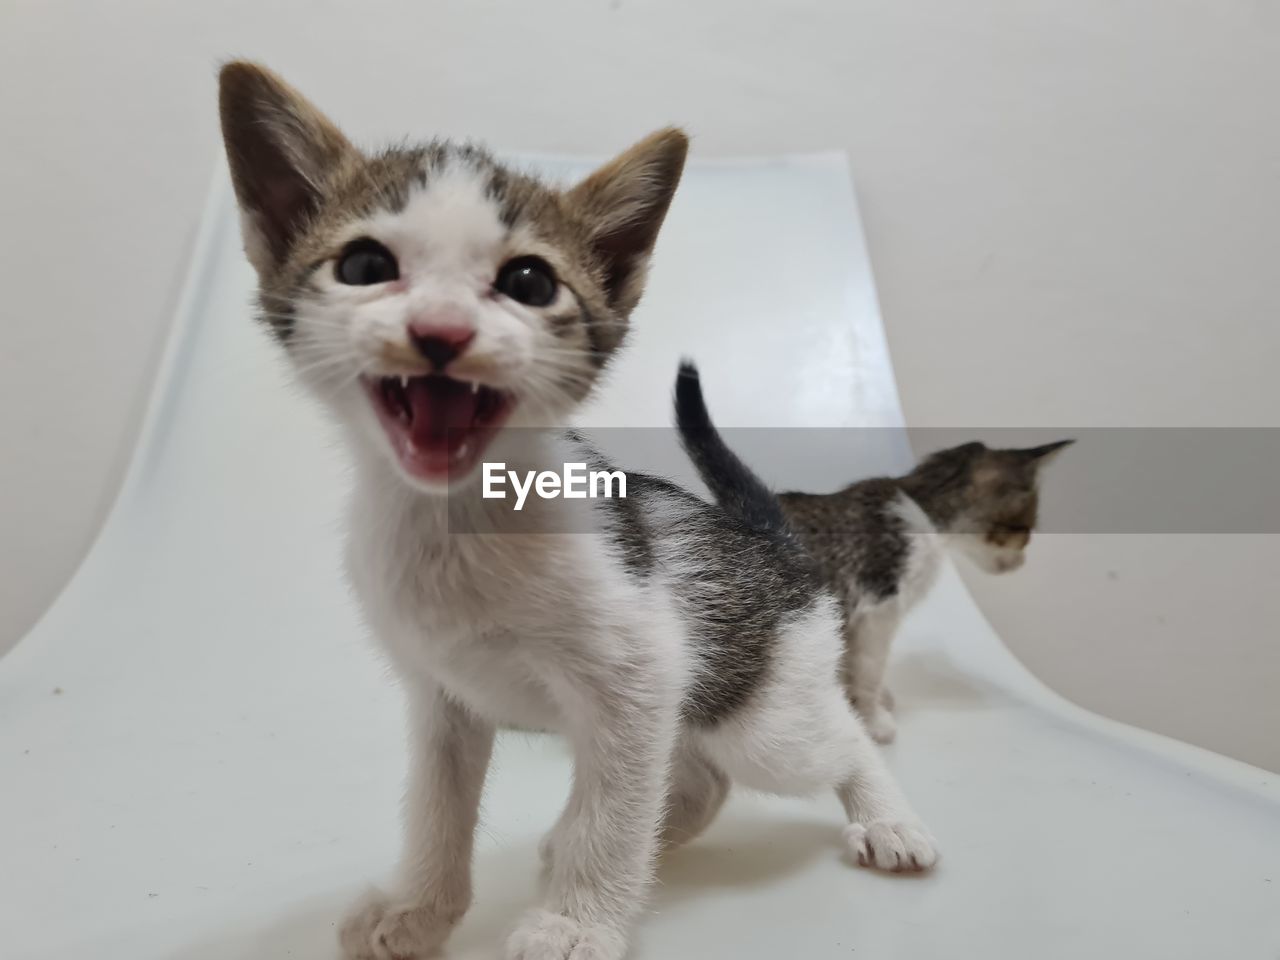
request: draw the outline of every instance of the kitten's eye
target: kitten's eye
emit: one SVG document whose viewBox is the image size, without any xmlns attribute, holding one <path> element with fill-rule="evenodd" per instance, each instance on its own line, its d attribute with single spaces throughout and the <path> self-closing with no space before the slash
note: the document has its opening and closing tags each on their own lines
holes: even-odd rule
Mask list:
<svg viewBox="0 0 1280 960">
<path fill-rule="evenodd" d="M 398 264 L 390 251 L 382 245 L 368 238 L 362 238 L 349 243 L 338 259 L 335 270 L 336 279 L 343 284 L 363 286 L 390 282 L 399 278 Z"/>
<path fill-rule="evenodd" d="M 511 260 L 501 268 L 493 286 L 499 292 L 525 305 L 536 307 L 546 306 L 554 300 L 557 290 L 557 281 L 549 264 L 537 257 L 527 256 Z"/>
</svg>

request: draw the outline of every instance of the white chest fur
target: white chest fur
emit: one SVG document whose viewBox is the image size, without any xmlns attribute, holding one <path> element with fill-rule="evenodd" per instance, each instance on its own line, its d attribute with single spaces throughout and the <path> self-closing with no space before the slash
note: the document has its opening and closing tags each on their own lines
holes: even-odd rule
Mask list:
<svg viewBox="0 0 1280 960">
<path fill-rule="evenodd" d="M 913 607 L 926 596 L 936 581 L 945 551 L 945 540 L 921 508 L 912 499 L 902 496 L 899 509 L 909 531 L 910 545 L 900 582 L 899 593 L 904 612 Z"/>
<path fill-rule="evenodd" d="M 509 508 L 479 498 L 422 496 L 375 467 L 359 471 L 348 519 L 347 571 L 368 622 L 403 681 L 438 685 L 454 699 L 497 723 L 562 730 L 566 720 L 563 704 L 552 694 L 550 670 L 563 672 L 583 663 L 583 673 L 607 679 L 610 662 L 628 659 L 627 637 L 641 621 L 674 617 L 660 576 L 642 585 L 627 574 L 608 538 L 601 532 L 566 533 L 562 501 L 530 501 L 522 512 L 519 532 L 465 533 L 459 529 L 496 529 L 492 516 L 466 512 Z M 683 632 L 664 623 L 662 631 L 677 645 Z"/>
</svg>

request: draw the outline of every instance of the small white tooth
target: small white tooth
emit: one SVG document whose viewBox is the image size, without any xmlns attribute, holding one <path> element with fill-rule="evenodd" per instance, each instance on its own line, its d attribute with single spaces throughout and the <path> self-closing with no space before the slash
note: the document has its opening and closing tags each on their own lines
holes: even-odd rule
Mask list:
<svg viewBox="0 0 1280 960">
<path fill-rule="evenodd" d="M 474 394 L 478 392 L 479 387 L 479 383 L 475 381 L 471 381 L 470 385 L 471 387 L 471 392 Z"/>
<path fill-rule="evenodd" d="M 401 388 L 407 388 L 408 380 L 409 378 L 405 375 L 400 375 L 399 377 Z"/>
</svg>

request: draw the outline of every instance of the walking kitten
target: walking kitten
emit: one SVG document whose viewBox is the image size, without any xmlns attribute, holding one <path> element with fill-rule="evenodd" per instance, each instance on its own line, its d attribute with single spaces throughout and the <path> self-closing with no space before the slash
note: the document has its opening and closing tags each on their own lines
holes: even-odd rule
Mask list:
<svg viewBox="0 0 1280 960">
<path fill-rule="evenodd" d="M 894 740 L 893 698 L 883 683 L 890 643 L 906 613 L 925 596 L 935 580 L 943 547 L 953 545 L 990 573 L 1002 573 L 1019 568 L 1037 518 L 1039 472 L 1071 439 L 1032 448 L 991 450 L 976 441 L 932 454 L 906 476 L 867 479 L 830 494 L 780 493 L 776 500 L 790 530 L 818 566 L 822 578 L 841 601 L 846 647 L 843 669 L 848 694 L 873 738 L 882 744 Z M 724 443 L 707 413 L 696 368 L 686 363 L 677 388 L 677 420 L 684 444 L 704 481 L 720 503 L 730 505 L 742 496 L 744 465 Z"/>
<path fill-rule="evenodd" d="M 502 460 L 516 470 L 562 469 L 566 460 L 606 464 L 572 434 L 518 428 L 561 424 L 590 391 L 620 344 L 642 291 L 649 257 L 681 174 L 688 142 L 676 129 L 654 133 L 571 189 L 560 190 L 502 165 L 478 147 L 438 142 L 363 154 L 297 92 L 259 66 L 232 62 L 220 74 L 220 112 L 248 256 L 258 273 L 261 312 L 301 380 L 341 423 L 356 470 L 347 524 L 347 567 L 366 620 L 401 678 L 410 704 L 412 756 L 403 861 L 394 889 L 359 902 L 339 931 L 347 960 L 418 960 L 435 952 L 471 904 L 472 840 L 496 726 L 507 724 L 562 732 L 576 757 L 571 800 L 543 844 L 548 878 L 542 906 L 519 923 L 506 948 L 511 960 L 618 960 L 646 893 L 658 847 L 698 835 L 721 807 L 731 780 L 785 794 L 834 787 L 849 816 L 844 839 L 858 861 L 889 870 L 928 868 L 937 854 L 845 697 L 836 676 L 841 649 L 839 608 L 793 540 L 774 529 L 758 529 L 662 480 L 631 473 L 627 499 L 529 500 L 520 513 L 480 494 L 478 462 Z"/>
</svg>

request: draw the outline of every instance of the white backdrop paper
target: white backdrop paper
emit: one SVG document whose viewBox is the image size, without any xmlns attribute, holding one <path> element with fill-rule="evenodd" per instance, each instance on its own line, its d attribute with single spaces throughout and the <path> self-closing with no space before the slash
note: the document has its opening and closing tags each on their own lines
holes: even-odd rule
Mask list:
<svg viewBox="0 0 1280 960">
<path fill-rule="evenodd" d="M 317 410 L 289 385 L 269 339 L 248 320 L 252 275 L 240 256 L 230 192 L 220 179 L 209 204 L 184 299 L 131 471 L 104 531 L 71 585 L 34 631 L 0 663 L 0 956 L 17 960 L 265 960 L 336 957 L 332 926 L 349 899 L 390 870 L 398 848 L 397 814 L 404 764 L 399 694 L 364 636 L 338 572 L 337 514 L 345 482 L 338 448 Z M 892 668 L 902 727 L 890 761 L 941 841 L 944 859 L 931 877 L 894 878 L 852 868 L 839 856 L 839 807 L 831 796 L 792 802 L 737 794 L 708 835 L 669 858 L 636 937 L 636 960 L 705 957 L 903 958 L 1274 957 L 1280 944 L 1280 795 L 1276 776 L 1084 714 L 1051 696 L 1010 658 L 950 571 L 928 605 L 909 623 Z M 677 356 L 696 357 L 717 419 L 735 426 L 901 426 L 902 419 L 844 160 L 827 156 L 693 166 L 673 210 L 629 349 L 584 422 L 600 426 L 665 426 Z M 535 892 L 537 836 L 551 824 L 568 788 L 569 762 L 556 740 L 510 734 L 502 739 L 486 796 L 475 909 L 452 941 L 449 957 L 488 959 Z M 843 462 L 841 451 L 796 477 L 788 464 L 760 464 L 774 482 L 826 486 L 853 472 L 901 462 L 906 449 L 888 439 L 881 464 Z M 581 166 L 543 161 L 567 173 Z"/>
</svg>

